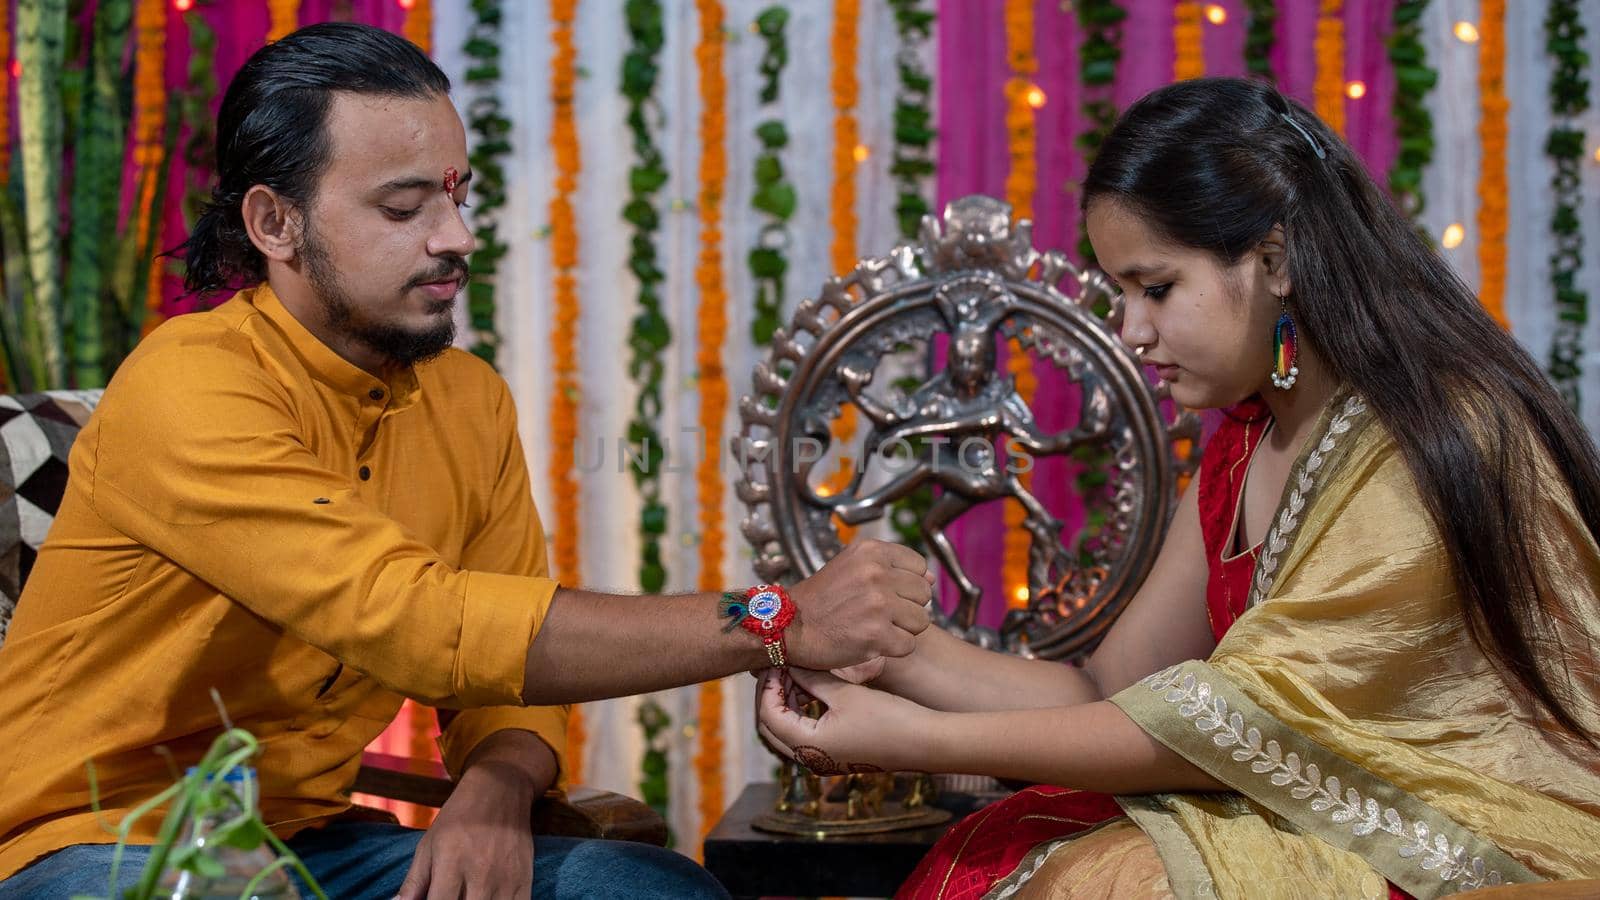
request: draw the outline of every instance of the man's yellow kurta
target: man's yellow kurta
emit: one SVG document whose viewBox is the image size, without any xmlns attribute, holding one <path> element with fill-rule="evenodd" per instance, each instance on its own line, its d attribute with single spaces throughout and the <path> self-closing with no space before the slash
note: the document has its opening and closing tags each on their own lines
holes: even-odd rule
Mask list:
<svg viewBox="0 0 1600 900">
<path fill-rule="evenodd" d="M 63 845 L 115 840 L 92 815 L 85 763 L 94 760 L 102 806 L 112 823 L 172 782 L 172 763 L 155 749 L 165 746 L 182 766 L 196 761 L 222 726 L 209 689 L 216 688 L 233 722 L 258 736 L 262 817 L 284 836 L 345 810 L 362 749 L 393 719 L 404 697 L 466 710 L 451 722 L 442 741 L 446 764 L 456 773 L 479 740 L 504 727 L 533 730 L 561 756 L 567 709 L 507 707 L 521 702 L 526 650 L 539 629 L 554 591 L 509 393 L 491 367 L 459 350 L 380 380 L 342 359 L 308 332 L 265 286 L 243 292 L 215 311 L 176 318 L 153 333 L 121 367 L 71 453 L 67 496 L 27 583 L 0 659 L 0 880 Z M 146 816 L 135 830 L 135 840 L 153 840 L 160 816 Z"/>
</svg>

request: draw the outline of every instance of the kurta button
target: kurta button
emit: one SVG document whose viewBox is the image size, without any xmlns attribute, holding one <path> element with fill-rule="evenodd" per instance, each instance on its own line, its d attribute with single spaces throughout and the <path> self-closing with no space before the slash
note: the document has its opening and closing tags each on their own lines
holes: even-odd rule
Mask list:
<svg viewBox="0 0 1600 900">
<path fill-rule="evenodd" d="M 375 388 L 369 391 L 369 397 L 374 400 L 382 400 L 384 396 L 384 392 L 383 390 Z"/>
<path fill-rule="evenodd" d="M 361 480 L 365 481 L 369 480 L 371 476 L 371 472 L 368 466 L 362 465 L 359 470 L 358 473 Z"/>
</svg>

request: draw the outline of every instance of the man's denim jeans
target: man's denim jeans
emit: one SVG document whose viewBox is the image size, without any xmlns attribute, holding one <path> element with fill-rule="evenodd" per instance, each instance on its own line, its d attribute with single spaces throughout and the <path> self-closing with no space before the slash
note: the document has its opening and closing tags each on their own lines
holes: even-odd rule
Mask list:
<svg viewBox="0 0 1600 900">
<path fill-rule="evenodd" d="M 677 853 L 645 844 L 539 836 L 536 840 L 532 897 L 541 900 L 599 898 L 727 898 L 727 893 L 704 869 Z M 336 823 L 325 828 L 303 831 L 288 842 L 331 900 L 391 900 L 399 890 L 423 831 L 382 823 Z M 113 845 L 74 845 L 44 858 L 0 883 L 0 900 L 67 900 L 75 895 L 106 896 Z M 125 851 L 119 873 L 120 889 L 134 885 L 149 851 L 145 846 L 129 846 Z M 303 899 L 314 896 L 301 884 Z"/>
</svg>

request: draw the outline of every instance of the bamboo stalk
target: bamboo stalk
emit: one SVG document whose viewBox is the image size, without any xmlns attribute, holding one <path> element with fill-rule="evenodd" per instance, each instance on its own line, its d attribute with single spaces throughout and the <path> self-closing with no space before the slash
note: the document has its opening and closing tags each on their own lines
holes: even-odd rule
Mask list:
<svg viewBox="0 0 1600 900">
<path fill-rule="evenodd" d="M 66 373 L 60 322 L 60 222 L 59 199 L 63 128 L 60 97 L 55 94 L 61 82 L 68 0 L 19 0 L 17 56 L 22 69 L 18 93 L 19 125 L 22 147 L 24 206 L 28 265 L 33 287 L 32 315 L 36 319 L 46 381 L 35 388 L 65 387 Z"/>
</svg>

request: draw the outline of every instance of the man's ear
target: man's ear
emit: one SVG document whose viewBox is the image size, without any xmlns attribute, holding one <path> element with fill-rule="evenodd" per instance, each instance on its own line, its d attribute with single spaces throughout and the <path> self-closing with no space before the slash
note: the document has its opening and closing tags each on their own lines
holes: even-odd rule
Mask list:
<svg viewBox="0 0 1600 900">
<path fill-rule="evenodd" d="M 1292 295 L 1292 284 L 1289 276 L 1285 233 L 1281 224 L 1275 224 L 1258 245 L 1256 251 L 1262 263 L 1268 289 L 1276 297 L 1286 297 Z"/>
<path fill-rule="evenodd" d="M 257 184 L 247 192 L 241 204 L 243 223 L 253 245 L 269 260 L 287 263 L 293 261 L 300 246 L 303 228 L 303 218 L 298 206 L 267 186 Z"/>
</svg>

